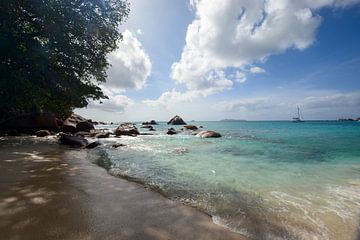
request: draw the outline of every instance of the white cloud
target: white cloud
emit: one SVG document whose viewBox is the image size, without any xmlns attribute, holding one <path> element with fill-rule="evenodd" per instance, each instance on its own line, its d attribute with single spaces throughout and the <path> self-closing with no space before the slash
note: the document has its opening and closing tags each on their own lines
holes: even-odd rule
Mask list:
<svg viewBox="0 0 360 240">
<path fill-rule="evenodd" d="M 188 103 L 192 102 L 197 99 L 203 97 L 205 97 L 213 93 L 214 89 L 207 89 L 203 91 L 189 91 L 181 92 L 177 91 L 174 89 L 170 90 L 172 91 L 167 91 L 163 93 L 162 93 L 160 97 L 154 100 L 147 100 L 141 101 L 145 104 L 149 106 L 156 107 L 162 107 L 168 109 L 180 103 Z"/>
<path fill-rule="evenodd" d="M 245 74 L 243 72 L 237 71 L 236 72 L 234 76 L 233 77 L 235 78 L 233 78 L 236 82 L 241 83 L 245 83 L 247 79 Z"/>
<path fill-rule="evenodd" d="M 258 67 L 252 67 L 251 69 L 250 67 L 250 72 L 256 74 L 263 73 L 267 72 L 262 68 Z"/>
<path fill-rule="evenodd" d="M 298 103 L 309 109 L 332 108 L 346 108 L 359 107 L 360 105 L 360 92 L 352 92 L 350 93 L 338 93 L 330 94 L 323 96 L 314 96 L 308 97 Z"/>
<path fill-rule="evenodd" d="M 90 103 L 88 107 L 90 108 L 97 109 L 108 112 L 115 112 L 122 113 L 130 106 L 134 104 L 134 101 L 124 95 L 118 94 L 115 92 L 105 87 L 102 87 L 103 92 L 109 97 L 109 99 L 105 99 L 100 102 L 94 102 Z"/>
<path fill-rule="evenodd" d="M 96 102 L 89 103 L 89 108 L 93 109 L 97 109 L 108 112 L 117 112 L 122 113 L 130 106 L 134 104 L 134 101 L 124 95 L 120 94 L 127 89 L 142 89 L 146 84 L 147 79 L 151 72 L 151 68 L 152 66 L 149 57 L 144 50 L 141 44 L 129 30 L 125 30 L 123 33 L 123 40 L 118 43 L 118 48 L 108 56 L 111 66 L 108 70 L 108 80 L 101 86 L 100 86 L 104 93 L 109 99 L 102 100 L 102 103 Z M 138 29 L 137 34 L 143 33 Z"/>
<path fill-rule="evenodd" d="M 109 55 L 109 59 L 111 66 L 108 71 L 108 79 L 105 85 L 114 89 L 118 91 L 123 91 L 126 89 L 139 89 L 143 88 L 146 84 L 147 79 L 151 72 L 152 65 L 149 57 L 144 50 L 141 43 L 137 39 L 129 30 L 125 30 L 123 34 L 123 39 L 118 45 L 118 49 Z"/>
<path fill-rule="evenodd" d="M 199 97 L 195 95 L 195 93 L 189 91 L 184 93 L 179 92 L 174 89 L 170 91 L 164 92 L 158 99 L 152 100 L 144 100 L 143 103 L 153 107 L 157 107 L 159 106 L 161 107 L 168 108 L 170 104 L 174 104 L 184 102 L 190 102 L 194 99 Z"/>
<path fill-rule="evenodd" d="M 226 73 L 228 68 L 242 68 L 256 61 L 265 61 L 270 55 L 283 52 L 290 48 L 302 50 L 310 46 L 315 40 L 316 30 L 321 22 L 321 18 L 314 12 L 321 7 L 330 6 L 342 7 L 360 2 L 357 0 L 321 0 L 317 1 L 309 0 L 297 1 L 287 0 L 190 0 L 189 5 L 196 11 L 196 17 L 188 27 L 186 37 L 186 44 L 182 52 L 180 60 L 172 65 L 171 77 L 179 83 L 185 84 L 190 91 L 212 88 L 214 92 L 231 88 L 233 80 L 229 79 Z"/>
</svg>

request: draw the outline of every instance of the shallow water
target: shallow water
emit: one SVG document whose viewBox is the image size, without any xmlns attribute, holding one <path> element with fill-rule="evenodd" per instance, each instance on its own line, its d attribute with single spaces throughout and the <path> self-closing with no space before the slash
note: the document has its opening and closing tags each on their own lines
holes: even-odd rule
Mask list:
<svg viewBox="0 0 360 240">
<path fill-rule="evenodd" d="M 96 150 L 101 156 L 101 164 L 108 168 L 110 173 L 149 185 L 158 190 L 171 199 L 178 200 L 201 209 L 212 215 L 215 222 L 255 239 L 356 239 L 359 225 L 360 187 L 360 122 L 308 122 L 302 123 L 280 122 L 193 122 L 190 124 L 201 125 L 206 129 L 218 131 L 224 136 L 218 139 L 203 139 L 187 134 L 168 136 L 164 134 L 167 127 L 164 123 L 154 127 L 158 130 L 153 136 L 123 137 L 119 139 L 113 138 L 103 140 L 105 144 L 101 149 Z M 115 149 L 110 147 L 113 142 L 124 142 L 128 146 Z"/>
</svg>

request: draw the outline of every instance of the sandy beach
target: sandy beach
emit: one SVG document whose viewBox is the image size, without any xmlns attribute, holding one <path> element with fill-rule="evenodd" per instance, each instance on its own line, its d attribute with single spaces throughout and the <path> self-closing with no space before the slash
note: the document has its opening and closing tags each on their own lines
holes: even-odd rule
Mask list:
<svg viewBox="0 0 360 240">
<path fill-rule="evenodd" d="M 19 143 L 1 147 L 0 174 L 0 238 L 9 240 L 28 239 L 246 239 L 239 234 L 231 232 L 224 228 L 213 223 L 209 216 L 193 208 L 168 200 L 159 194 L 132 182 L 110 176 L 105 169 L 91 163 L 84 158 L 87 150 L 66 150 L 56 144 L 40 143 L 33 146 Z"/>
</svg>

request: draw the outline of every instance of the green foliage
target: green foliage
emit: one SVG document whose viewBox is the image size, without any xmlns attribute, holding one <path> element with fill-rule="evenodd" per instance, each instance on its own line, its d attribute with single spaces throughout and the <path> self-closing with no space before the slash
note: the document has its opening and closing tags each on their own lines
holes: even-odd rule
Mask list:
<svg viewBox="0 0 360 240">
<path fill-rule="evenodd" d="M 106 81 L 106 70 L 109 65 L 106 58 L 107 54 L 115 49 L 117 41 L 122 38 L 118 30 L 119 25 L 126 19 L 129 11 L 129 4 L 124 0 L 5 0 L 0 2 L 0 119 L 6 115 L 47 109 L 59 115 L 65 115 L 74 109 L 87 106 L 89 100 L 97 100 L 106 98 L 97 84 Z"/>
</svg>

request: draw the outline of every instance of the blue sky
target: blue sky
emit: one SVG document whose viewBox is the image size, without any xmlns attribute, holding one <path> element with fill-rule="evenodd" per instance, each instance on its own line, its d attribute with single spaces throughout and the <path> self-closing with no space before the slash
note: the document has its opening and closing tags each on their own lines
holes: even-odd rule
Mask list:
<svg viewBox="0 0 360 240">
<path fill-rule="evenodd" d="M 110 98 L 102 104 L 91 103 L 87 109 L 76 110 L 79 113 L 90 118 L 108 121 L 137 121 L 153 119 L 166 120 L 176 113 L 187 119 L 206 120 L 216 120 L 227 118 L 254 120 L 290 120 L 296 111 L 296 105 L 300 105 L 305 119 L 334 119 L 344 117 L 360 117 L 360 0 L 328 0 L 310 1 L 270 0 L 266 1 L 218 0 L 154 0 L 150 1 L 132 0 L 129 18 L 121 27 L 124 37 L 117 51 L 108 56 L 112 67 L 108 70 L 109 80 L 103 87 L 105 92 Z"/>
</svg>

